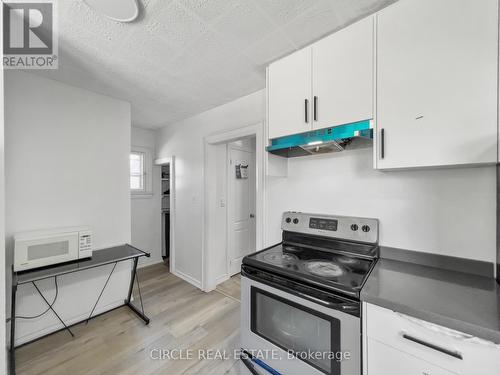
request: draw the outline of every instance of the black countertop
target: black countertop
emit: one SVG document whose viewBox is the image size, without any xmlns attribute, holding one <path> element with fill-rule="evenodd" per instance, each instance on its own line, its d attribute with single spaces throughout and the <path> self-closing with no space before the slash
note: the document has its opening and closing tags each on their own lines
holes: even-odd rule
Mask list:
<svg viewBox="0 0 500 375">
<path fill-rule="evenodd" d="M 361 292 L 361 300 L 370 303 L 459 331 L 500 344 L 500 286 L 495 279 L 472 274 L 390 259 L 379 259 Z"/>
<path fill-rule="evenodd" d="M 62 275 L 114 263 L 145 256 L 149 258 L 150 254 L 136 248 L 128 244 L 122 245 L 94 251 L 91 258 L 87 258 L 66 263 L 53 265 L 53 266 L 24 271 L 15 272 L 14 282 L 18 285 L 53 277 L 57 275 Z"/>
</svg>

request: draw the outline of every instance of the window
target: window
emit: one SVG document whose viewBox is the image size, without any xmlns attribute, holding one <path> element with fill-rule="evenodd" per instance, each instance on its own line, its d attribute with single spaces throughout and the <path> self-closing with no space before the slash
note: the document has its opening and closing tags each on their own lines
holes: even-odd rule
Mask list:
<svg viewBox="0 0 500 375">
<path fill-rule="evenodd" d="M 130 187 L 132 195 L 141 196 L 152 196 L 152 190 L 151 171 L 152 167 L 151 152 L 147 149 L 139 147 L 133 147 L 129 157 L 130 165 Z"/>
<path fill-rule="evenodd" d="M 131 152 L 130 157 L 130 187 L 132 191 L 139 191 L 143 192 L 145 188 L 145 177 L 144 164 L 145 154 L 141 152 Z"/>
</svg>

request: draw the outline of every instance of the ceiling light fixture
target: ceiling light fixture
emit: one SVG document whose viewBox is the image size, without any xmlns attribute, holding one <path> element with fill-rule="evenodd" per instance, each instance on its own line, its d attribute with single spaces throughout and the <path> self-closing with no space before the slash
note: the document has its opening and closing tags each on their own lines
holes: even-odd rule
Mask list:
<svg viewBox="0 0 500 375">
<path fill-rule="evenodd" d="M 103 15 L 115 21 L 122 22 L 131 22 L 137 19 L 139 12 L 139 6 L 136 0 L 83 0 L 86 4 Z"/>
</svg>

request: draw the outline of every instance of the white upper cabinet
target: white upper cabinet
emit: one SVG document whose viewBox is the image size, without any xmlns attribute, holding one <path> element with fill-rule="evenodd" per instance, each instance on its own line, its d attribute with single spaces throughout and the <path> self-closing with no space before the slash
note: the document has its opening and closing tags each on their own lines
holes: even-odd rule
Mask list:
<svg viewBox="0 0 500 375">
<path fill-rule="evenodd" d="M 373 118 L 374 42 L 374 17 L 370 16 L 321 40 L 312 46 L 313 56 L 313 114 L 313 128 L 317 129 L 350 123 Z"/>
<path fill-rule="evenodd" d="M 312 121 L 311 112 L 312 107 L 311 102 L 311 76 L 312 72 L 311 61 L 311 47 L 295 52 L 295 53 L 271 64 L 268 69 L 267 85 L 268 87 L 268 110 L 269 138 L 274 138 L 297 133 L 305 132 L 310 130 Z"/>
<path fill-rule="evenodd" d="M 374 17 L 370 16 L 303 49 L 270 65 L 267 70 L 269 139 L 363 120 L 373 119 L 374 45 Z"/>
<path fill-rule="evenodd" d="M 376 138 L 377 144 L 375 164 L 378 169 L 489 163 L 497 162 L 497 109 L 498 41 L 498 0 L 401 0 L 379 12 L 377 18 L 377 89 Z"/>
</svg>

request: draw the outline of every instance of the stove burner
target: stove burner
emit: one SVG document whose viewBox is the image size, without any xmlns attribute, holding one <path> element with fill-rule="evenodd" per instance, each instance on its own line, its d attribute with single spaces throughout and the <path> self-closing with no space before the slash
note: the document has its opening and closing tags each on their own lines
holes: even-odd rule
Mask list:
<svg viewBox="0 0 500 375">
<path fill-rule="evenodd" d="M 284 245 L 283 248 L 284 251 L 297 252 L 302 250 L 298 247 L 289 245 Z"/>
<path fill-rule="evenodd" d="M 358 263 L 359 263 L 357 259 L 352 257 L 347 257 L 343 256 L 336 259 L 338 260 L 338 261 L 344 264 L 348 265 L 352 265 Z"/>
<path fill-rule="evenodd" d="M 292 254 L 280 253 L 276 252 L 274 253 L 269 253 L 264 255 L 264 260 L 274 264 L 284 264 L 294 262 L 298 260 L 298 257 Z"/>
<path fill-rule="evenodd" d="M 329 278 L 333 278 L 338 277 L 344 274 L 344 269 L 340 266 L 332 262 L 319 260 L 312 260 L 307 262 L 306 262 L 304 266 L 307 271 L 312 274 L 316 276 L 324 277 Z"/>
</svg>

